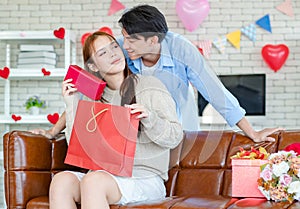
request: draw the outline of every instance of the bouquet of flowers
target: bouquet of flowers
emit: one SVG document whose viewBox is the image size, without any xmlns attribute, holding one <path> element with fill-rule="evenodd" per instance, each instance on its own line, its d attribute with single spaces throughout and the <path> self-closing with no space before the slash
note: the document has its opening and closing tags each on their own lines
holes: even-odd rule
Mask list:
<svg viewBox="0 0 300 209">
<path fill-rule="evenodd" d="M 293 151 L 279 151 L 278 153 L 274 153 L 269 156 L 269 162 L 261 166 L 261 170 L 260 177 L 258 180 L 259 189 L 265 197 L 269 200 L 273 200 L 277 202 L 282 201 L 287 201 L 292 202 L 296 200 L 300 201 L 300 157 Z"/>
</svg>

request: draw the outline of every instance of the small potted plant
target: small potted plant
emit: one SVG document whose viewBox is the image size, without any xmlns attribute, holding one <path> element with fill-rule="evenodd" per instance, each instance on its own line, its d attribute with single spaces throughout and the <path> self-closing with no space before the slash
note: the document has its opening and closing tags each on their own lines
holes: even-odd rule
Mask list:
<svg viewBox="0 0 300 209">
<path fill-rule="evenodd" d="M 35 115 L 39 114 L 40 107 L 41 108 L 45 108 L 46 107 L 46 103 L 43 99 L 42 101 L 38 96 L 31 96 L 33 97 L 29 97 L 26 101 L 24 105 L 25 105 L 26 110 L 30 110 L 31 114 Z"/>
</svg>

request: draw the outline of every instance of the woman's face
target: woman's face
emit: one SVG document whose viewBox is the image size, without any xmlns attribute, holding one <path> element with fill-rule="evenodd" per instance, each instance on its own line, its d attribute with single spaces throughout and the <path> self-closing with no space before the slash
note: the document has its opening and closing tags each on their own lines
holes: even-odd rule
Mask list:
<svg viewBox="0 0 300 209">
<path fill-rule="evenodd" d="M 93 60 L 96 67 L 96 72 L 97 70 L 104 79 L 106 76 L 119 73 L 124 71 L 125 65 L 125 58 L 122 50 L 117 43 L 113 40 L 106 36 L 98 36 L 94 43 L 94 47 L 95 51 L 93 55 Z"/>
</svg>

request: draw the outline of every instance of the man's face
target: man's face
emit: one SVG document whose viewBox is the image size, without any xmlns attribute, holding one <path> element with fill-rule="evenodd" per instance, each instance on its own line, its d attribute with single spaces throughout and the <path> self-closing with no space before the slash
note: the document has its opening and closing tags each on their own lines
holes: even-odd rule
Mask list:
<svg viewBox="0 0 300 209">
<path fill-rule="evenodd" d="M 145 40 L 144 36 L 138 35 L 137 34 L 137 38 L 132 37 L 126 32 L 124 28 L 122 30 L 122 34 L 124 38 L 123 48 L 126 50 L 130 59 L 133 60 L 140 58 L 144 55 L 150 53 L 151 53 L 151 44 L 149 39 Z"/>
</svg>

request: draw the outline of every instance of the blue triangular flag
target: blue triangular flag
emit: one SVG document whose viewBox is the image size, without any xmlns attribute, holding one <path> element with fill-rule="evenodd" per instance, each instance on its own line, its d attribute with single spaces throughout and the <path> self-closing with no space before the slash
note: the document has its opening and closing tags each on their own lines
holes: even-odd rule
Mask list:
<svg viewBox="0 0 300 209">
<path fill-rule="evenodd" d="M 265 16 L 256 21 L 256 24 L 266 30 L 272 33 L 270 22 L 270 20 L 269 15 L 265 15 Z"/>
</svg>

